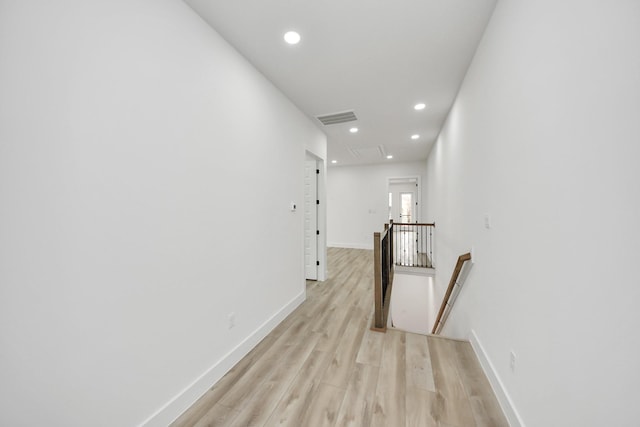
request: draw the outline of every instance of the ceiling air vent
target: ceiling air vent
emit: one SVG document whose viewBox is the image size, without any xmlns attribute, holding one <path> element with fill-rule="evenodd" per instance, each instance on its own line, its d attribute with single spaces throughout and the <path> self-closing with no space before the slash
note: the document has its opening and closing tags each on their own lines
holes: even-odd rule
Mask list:
<svg viewBox="0 0 640 427">
<path fill-rule="evenodd" d="M 330 125 L 344 123 L 358 120 L 353 111 L 347 111 L 345 112 L 336 113 L 319 116 L 316 117 L 322 124 L 326 125 Z"/>
<path fill-rule="evenodd" d="M 385 150 L 383 145 L 372 147 L 351 147 L 347 149 L 355 159 L 357 159 L 372 162 L 378 161 L 385 157 Z"/>
</svg>

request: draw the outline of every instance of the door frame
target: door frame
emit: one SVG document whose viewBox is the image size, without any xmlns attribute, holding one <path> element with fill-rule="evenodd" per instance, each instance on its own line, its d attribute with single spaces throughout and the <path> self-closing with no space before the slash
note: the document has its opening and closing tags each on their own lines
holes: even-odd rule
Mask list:
<svg viewBox="0 0 640 427">
<path fill-rule="evenodd" d="M 422 209 L 422 190 L 421 175 L 410 175 L 408 176 L 395 176 L 387 177 L 387 190 L 385 194 L 385 199 L 388 205 L 388 195 L 391 189 L 391 185 L 396 184 L 410 183 L 412 182 L 416 184 L 415 191 L 415 199 L 416 205 L 414 222 L 420 222 L 422 217 L 421 213 Z"/>
<path fill-rule="evenodd" d="M 318 205 L 315 200 L 318 200 L 318 162 L 314 158 L 313 160 L 305 159 L 304 196 L 303 211 L 304 219 L 304 254 L 305 276 L 306 280 L 318 280 L 318 265 L 315 263 L 319 262 L 318 251 L 318 241 L 319 235 L 315 233 L 318 229 Z M 311 191 L 307 192 L 307 183 L 310 190 Z"/>
<path fill-rule="evenodd" d="M 317 236 L 317 258 L 320 264 L 317 270 L 317 281 L 325 281 L 327 277 L 327 235 L 326 216 L 327 208 L 326 185 L 326 161 L 307 150 L 305 152 L 305 161 L 310 160 L 315 160 L 319 172 L 316 176 L 317 180 L 317 199 L 320 203 L 316 206 L 317 210 L 317 229 L 319 233 Z M 304 218 L 302 222 L 303 242 L 302 246 L 303 256 L 303 270 L 306 276 L 304 256 Z"/>
</svg>

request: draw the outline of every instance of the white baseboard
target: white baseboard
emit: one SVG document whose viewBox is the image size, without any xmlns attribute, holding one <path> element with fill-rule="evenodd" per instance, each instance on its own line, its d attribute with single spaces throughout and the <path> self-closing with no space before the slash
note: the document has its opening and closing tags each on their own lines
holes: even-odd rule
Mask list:
<svg viewBox="0 0 640 427">
<path fill-rule="evenodd" d="M 526 427 L 515 407 L 508 393 L 498 375 L 493 365 L 487 356 L 485 351 L 474 330 L 471 330 L 470 337 L 470 342 L 475 353 L 481 365 L 483 370 L 489 381 L 508 422 L 511 427 Z"/>
<path fill-rule="evenodd" d="M 306 291 L 303 291 L 265 322 L 244 340 L 215 363 L 211 367 L 157 411 L 140 424 L 141 427 L 166 427 L 176 419 L 219 380 L 269 333 L 304 301 L 306 296 Z"/>
<path fill-rule="evenodd" d="M 431 276 L 435 277 L 435 269 L 431 268 L 415 267 L 409 267 L 396 265 L 394 268 L 395 273 L 398 274 L 414 275 L 423 276 Z"/>
<path fill-rule="evenodd" d="M 330 247 L 342 248 L 361 249 L 365 249 L 372 250 L 373 248 L 372 243 L 371 245 L 354 243 L 328 243 L 327 246 Z"/>
</svg>

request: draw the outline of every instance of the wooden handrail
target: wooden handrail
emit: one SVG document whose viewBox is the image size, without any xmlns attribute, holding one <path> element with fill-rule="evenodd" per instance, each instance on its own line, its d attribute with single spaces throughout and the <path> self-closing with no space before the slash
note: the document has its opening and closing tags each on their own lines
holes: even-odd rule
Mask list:
<svg viewBox="0 0 640 427">
<path fill-rule="evenodd" d="M 467 253 L 459 256 L 450 281 L 444 297 L 437 317 L 432 330 L 432 334 L 437 334 L 443 325 L 441 324 L 443 315 L 448 304 L 452 293 L 461 271 L 465 262 L 471 260 L 471 253 Z"/>
<path fill-rule="evenodd" d="M 389 310 L 391 290 L 393 282 L 394 273 L 393 252 L 393 221 L 390 225 L 385 223 L 385 229 L 383 233 L 374 232 L 374 313 L 372 330 L 386 332 L 386 326 Z"/>
</svg>

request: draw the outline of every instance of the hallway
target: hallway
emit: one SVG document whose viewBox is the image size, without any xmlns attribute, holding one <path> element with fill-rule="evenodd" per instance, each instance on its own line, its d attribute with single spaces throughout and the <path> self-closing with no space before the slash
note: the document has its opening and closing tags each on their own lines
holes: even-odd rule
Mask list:
<svg viewBox="0 0 640 427">
<path fill-rule="evenodd" d="M 425 426 L 444 427 L 507 426 L 506 422 L 469 343 L 396 331 L 381 334 L 369 330 L 372 307 L 372 250 L 329 248 L 329 280 L 322 282 L 307 282 L 307 300 L 176 421 L 172 426 L 387 426 Z"/>
</svg>

